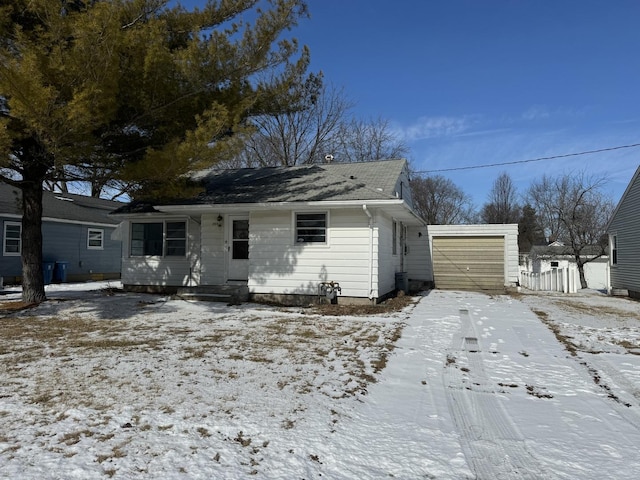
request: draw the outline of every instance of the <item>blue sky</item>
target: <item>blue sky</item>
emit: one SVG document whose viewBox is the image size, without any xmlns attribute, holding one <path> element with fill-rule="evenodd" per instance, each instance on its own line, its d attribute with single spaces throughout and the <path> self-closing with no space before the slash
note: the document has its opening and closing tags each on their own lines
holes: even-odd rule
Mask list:
<svg viewBox="0 0 640 480">
<path fill-rule="evenodd" d="M 313 71 L 323 70 L 326 80 L 343 89 L 356 104 L 355 113 L 362 118 L 385 118 L 411 149 L 409 157 L 415 170 L 428 171 L 511 162 L 640 143 L 640 2 L 633 0 L 395 0 L 308 0 L 311 19 L 302 21 L 292 34 L 311 49 Z M 608 175 L 607 193 L 617 202 L 640 162 L 640 146 L 595 154 L 498 167 L 440 172 L 470 194 L 478 206 L 484 203 L 495 178 L 504 171 L 511 175 L 519 191 L 525 191 L 531 181 L 543 175 L 584 171 L 591 175 Z"/>
</svg>

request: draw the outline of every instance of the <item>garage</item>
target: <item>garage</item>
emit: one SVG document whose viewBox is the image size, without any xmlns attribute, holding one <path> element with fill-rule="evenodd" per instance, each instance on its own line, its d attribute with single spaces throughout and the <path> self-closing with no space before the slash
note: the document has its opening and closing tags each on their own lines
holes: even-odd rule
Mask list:
<svg viewBox="0 0 640 480">
<path fill-rule="evenodd" d="M 504 236 L 434 236 L 432 240 L 433 272 L 435 287 L 441 289 L 478 290 L 504 290 L 505 284 L 505 241 Z"/>
</svg>

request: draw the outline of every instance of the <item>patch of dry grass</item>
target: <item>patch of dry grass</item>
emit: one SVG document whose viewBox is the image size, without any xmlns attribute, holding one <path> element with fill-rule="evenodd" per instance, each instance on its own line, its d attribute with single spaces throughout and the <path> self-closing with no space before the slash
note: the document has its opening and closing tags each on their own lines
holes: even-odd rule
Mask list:
<svg viewBox="0 0 640 480">
<path fill-rule="evenodd" d="M 15 312 L 25 310 L 37 306 L 37 304 L 32 303 L 28 303 L 21 301 L 6 301 L 4 302 L 0 302 L 0 315 L 9 314 Z"/>
<path fill-rule="evenodd" d="M 411 296 L 405 294 L 394 297 L 392 297 L 378 304 L 374 305 L 327 304 L 314 305 L 310 309 L 312 313 L 333 316 L 342 316 L 346 315 L 353 316 L 360 316 L 379 315 L 401 311 L 406 307 L 417 302 L 417 299 Z"/>
<path fill-rule="evenodd" d="M 318 408 L 326 402 L 339 410 L 336 399 L 367 394 L 368 385 L 377 380 L 405 327 L 390 314 L 390 320 L 337 318 L 333 315 L 279 313 L 262 316 L 232 312 L 191 321 L 169 309 L 170 313 L 150 311 L 114 318 L 96 317 L 96 309 L 74 304 L 70 314 L 30 316 L 33 312 L 25 311 L 0 318 L 0 393 L 35 412 L 33 422 L 39 424 L 40 440 L 61 457 L 76 455 L 80 446 L 92 445 L 96 465 L 105 476 L 118 476 L 109 460 L 130 454 L 130 446 L 122 442 L 123 437 L 134 438 L 138 432 L 187 432 L 201 440 L 217 435 L 200 414 L 196 420 L 185 405 L 189 402 L 202 410 L 206 404 L 213 424 L 222 418 L 227 422 L 241 417 L 252 397 L 263 394 L 277 398 L 287 398 L 286 404 L 296 408 L 268 410 L 276 425 L 285 430 L 297 430 L 305 408 Z M 390 305 L 373 307 L 373 313 L 394 312 L 415 301 L 407 297 Z M 240 432 L 234 439 L 246 451 L 254 448 L 260 440 Z M 2 433 L 13 440 L 23 420 L 9 412 L 12 430 Z M 73 412 L 78 408 L 91 420 L 76 419 Z M 135 406 L 125 419 L 121 419 L 124 406 Z"/>
<path fill-rule="evenodd" d="M 571 337 L 565 336 L 562 332 L 559 326 L 552 322 L 549 318 L 548 313 L 540 310 L 536 309 L 532 310 L 551 331 L 555 335 L 557 339 L 573 357 L 577 355 L 577 346 L 571 341 Z"/>
<path fill-rule="evenodd" d="M 624 348 L 629 354 L 640 355 L 640 343 L 627 340 L 617 340 L 613 342 Z"/>
<path fill-rule="evenodd" d="M 631 318 L 640 320 L 640 316 L 638 313 L 626 310 L 618 309 L 614 307 L 593 305 L 589 305 L 575 300 L 556 299 L 552 302 L 564 309 L 574 311 L 580 314 L 586 314 L 598 317 L 608 316 L 618 318 Z"/>
</svg>

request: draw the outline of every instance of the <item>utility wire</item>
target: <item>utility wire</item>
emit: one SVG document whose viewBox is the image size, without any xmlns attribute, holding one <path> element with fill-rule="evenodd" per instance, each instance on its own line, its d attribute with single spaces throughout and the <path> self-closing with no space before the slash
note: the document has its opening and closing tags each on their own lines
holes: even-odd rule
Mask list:
<svg viewBox="0 0 640 480">
<path fill-rule="evenodd" d="M 441 169 L 416 171 L 413 173 L 430 173 L 454 171 L 474 169 L 485 168 L 508 165 L 519 164 L 549 160 L 598 153 L 623 149 L 640 147 L 640 143 L 631 144 L 605 148 L 594 150 L 573 153 L 536 158 L 516 161 L 498 163 L 460 167 L 456 167 Z"/>
</svg>

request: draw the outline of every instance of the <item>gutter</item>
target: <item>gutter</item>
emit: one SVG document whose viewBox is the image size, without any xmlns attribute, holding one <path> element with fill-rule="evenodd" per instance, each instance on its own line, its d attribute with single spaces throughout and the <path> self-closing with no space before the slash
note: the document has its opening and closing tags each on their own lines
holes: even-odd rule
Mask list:
<svg viewBox="0 0 640 480">
<path fill-rule="evenodd" d="M 362 206 L 364 213 L 368 216 L 369 220 L 369 272 L 368 279 L 369 293 L 368 298 L 373 301 L 373 218 L 371 213 L 368 209 L 366 204 L 363 204 Z"/>
</svg>

